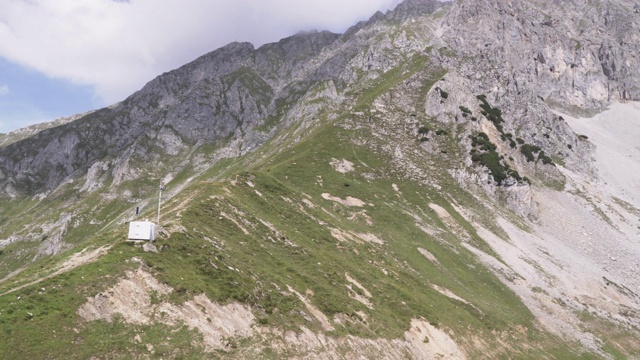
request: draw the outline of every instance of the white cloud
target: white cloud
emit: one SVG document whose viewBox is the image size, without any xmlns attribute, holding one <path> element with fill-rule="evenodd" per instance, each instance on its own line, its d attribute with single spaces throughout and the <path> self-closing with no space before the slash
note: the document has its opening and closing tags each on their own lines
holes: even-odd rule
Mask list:
<svg viewBox="0 0 640 360">
<path fill-rule="evenodd" d="M 3 96 L 9 94 L 10 91 L 8 85 L 0 85 L 0 96 Z"/>
<path fill-rule="evenodd" d="M 94 86 L 98 97 L 107 104 L 121 100 L 158 74 L 176 68 L 207 52 L 233 41 L 249 41 L 257 45 L 277 40 L 302 30 L 323 29 L 340 32 L 356 22 L 367 18 L 378 10 L 386 10 L 397 4 L 398 0 L 138 0 L 121 1 L 105 0 L 1 0 L 0 5 L 0 56 L 43 73 L 50 77 L 66 79 L 78 84 Z"/>
</svg>

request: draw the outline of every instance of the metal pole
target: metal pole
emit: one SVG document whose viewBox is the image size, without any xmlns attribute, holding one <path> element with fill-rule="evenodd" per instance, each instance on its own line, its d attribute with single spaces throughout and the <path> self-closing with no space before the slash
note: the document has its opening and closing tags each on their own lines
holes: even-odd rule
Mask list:
<svg viewBox="0 0 640 360">
<path fill-rule="evenodd" d="M 162 185 L 161 184 L 159 192 L 158 207 L 157 221 L 157 225 L 160 226 L 160 215 L 161 201 L 162 191 L 164 190 L 164 186 Z"/>
</svg>

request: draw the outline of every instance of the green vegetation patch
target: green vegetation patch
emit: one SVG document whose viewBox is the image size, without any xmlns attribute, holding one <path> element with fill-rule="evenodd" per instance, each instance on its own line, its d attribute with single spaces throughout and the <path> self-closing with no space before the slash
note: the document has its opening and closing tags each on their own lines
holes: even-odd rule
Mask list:
<svg viewBox="0 0 640 360">
<path fill-rule="evenodd" d="M 527 162 L 532 162 L 536 160 L 536 158 L 534 154 L 540 152 L 541 150 L 542 149 L 538 146 L 529 144 L 523 144 L 520 149 L 521 153 L 526 157 Z"/>
<path fill-rule="evenodd" d="M 476 98 L 481 101 L 480 108 L 482 109 L 481 114 L 485 116 L 489 120 L 493 123 L 497 130 L 502 134 L 504 133 L 503 125 L 504 121 L 502 117 L 502 113 L 501 109 L 491 106 L 487 100 L 485 95 L 478 95 Z"/>
<path fill-rule="evenodd" d="M 498 184 L 502 184 L 507 178 L 511 177 L 519 181 L 523 180 L 517 171 L 511 169 L 496 151 L 497 146 L 490 141 L 488 135 L 484 131 L 470 136 L 471 140 L 472 149 L 470 153 L 472 161 L 488 168 L 492 177 Z"/>
<path fill-rule="evenodd" d="M 449 97 L 449 93 L 444 90 L 440 88 L 438 88 L 439 93 L 442 99 L 443 100 L 445 100 Z"/>
<path fill-rule="evenodd" d="M 465 117 L 465 119 L 468 115 L 472 115 L 472 114 L 471 110 L 464 106 L 459 106 L 460 111 L 461 110 L 463 117 Z"/>
<path fill-rule="evenodd" d="M 546 165 L 554 165 L 553 159 L 547 155 L 545 153 L 539 146 L 528 144 L 523 144 L 520 149 L 521 153 L 526 157 L 527 162 L 532 162 L 536 161 L 536 157 L 535 154 L 538 153 L 537 159 Z"/>
</svg>

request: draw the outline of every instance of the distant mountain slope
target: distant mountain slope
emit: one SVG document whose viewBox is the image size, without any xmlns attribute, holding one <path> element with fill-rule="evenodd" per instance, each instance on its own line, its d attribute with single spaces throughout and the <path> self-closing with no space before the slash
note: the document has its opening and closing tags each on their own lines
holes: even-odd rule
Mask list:
<svg viewBox="0 0 640 360">
<path fill-rule="evenodd" d="M 87 115 L 88 113 L 83 114 L 79 114 L 67 117 L 62 117 L 50 122 L 46 122 L 29 126 L 4 134 L 0 134 L 0 147 L 6 146 L 32 136 L 38 132 L 50 128 L 66 124 Z"/>
</svg>

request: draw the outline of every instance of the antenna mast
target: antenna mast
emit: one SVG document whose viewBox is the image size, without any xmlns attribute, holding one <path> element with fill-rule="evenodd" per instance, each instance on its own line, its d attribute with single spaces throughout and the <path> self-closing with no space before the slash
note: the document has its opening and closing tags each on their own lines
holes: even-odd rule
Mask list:
<svg viewBox="0 0 640 360">
<path fill-rule="evenodd" d="M 164 191 L 164 185 L 161 184 L 160 187 L 159 191 L 158 206 L 157 221 L 157 225 L 160 226 L 160 217 L 161 203 L 162 191 Z"/>
</svg>

